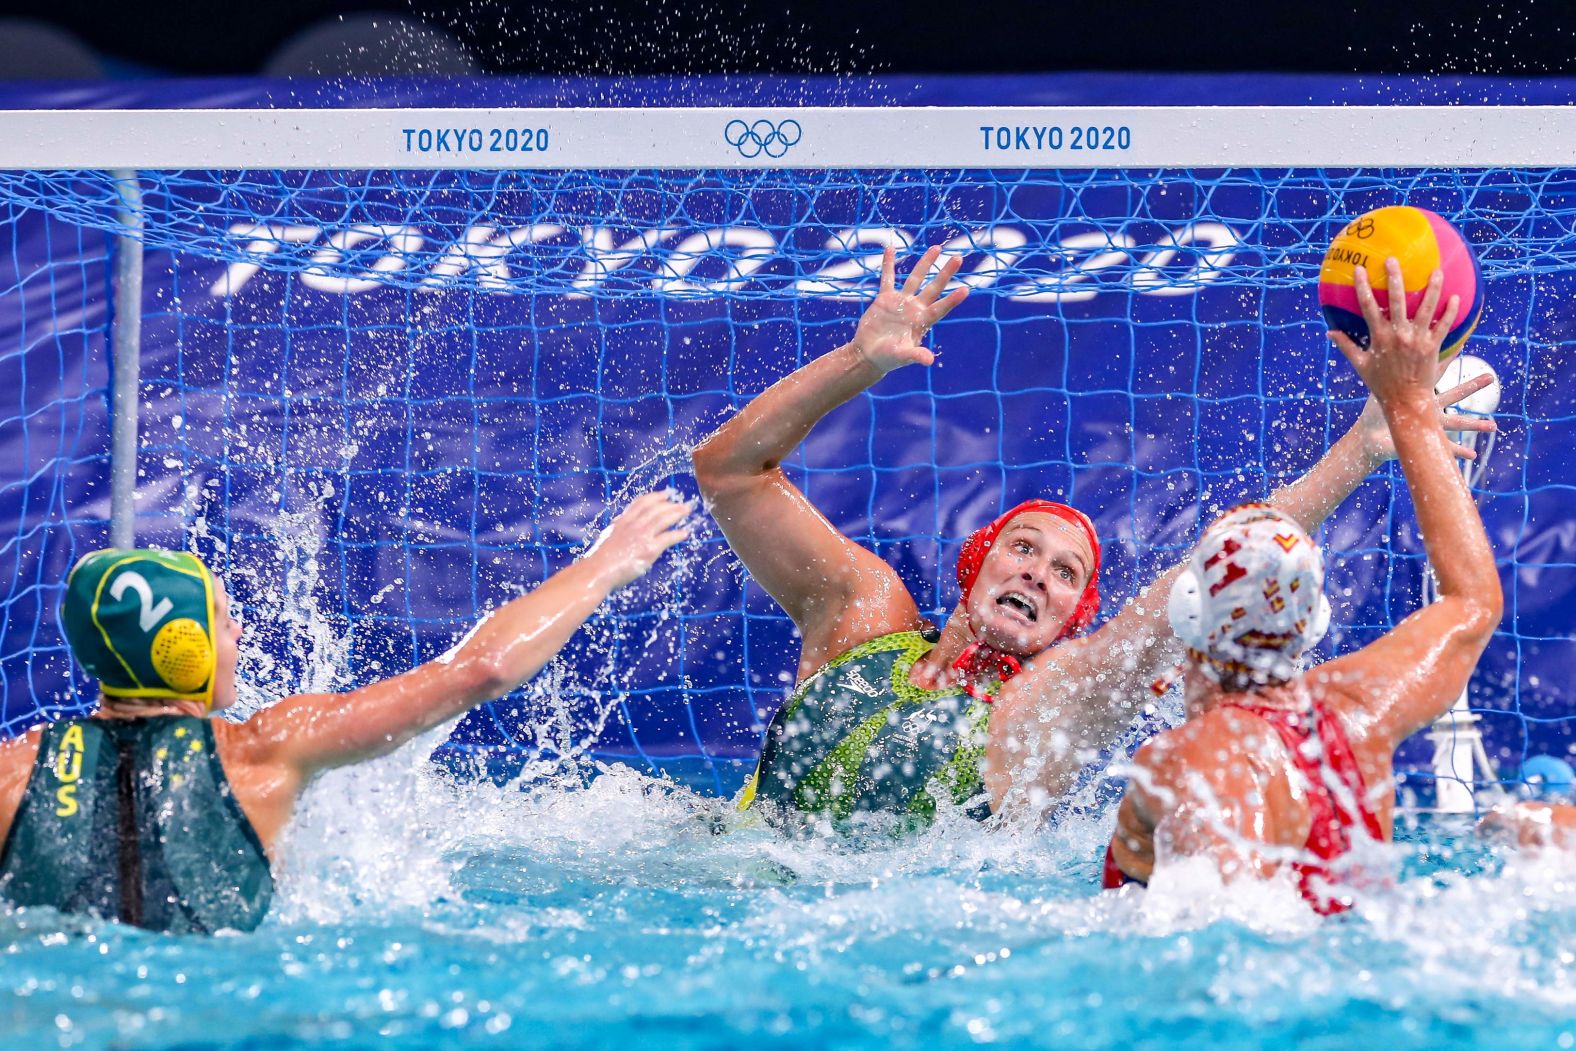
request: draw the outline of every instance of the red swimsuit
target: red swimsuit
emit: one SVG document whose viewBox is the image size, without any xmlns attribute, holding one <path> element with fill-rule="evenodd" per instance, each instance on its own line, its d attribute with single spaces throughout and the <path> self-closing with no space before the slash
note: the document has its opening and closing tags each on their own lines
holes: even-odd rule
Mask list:
<svg viewBox="0 0 1576 1051">
<path fill-rule="evenodd" d="M 1367 802 L 1364 780 L 1344 730 L 1332 715 L 1315 703 L 1311 720 L 1317 730 L 1317 745 L 1306 714 L 1239 702 L 1229 705 L 1257 716 L 1274 727 L 1291 753 L 1295 767 L 1306 782 L 1311 825 L 1304 849 L 1315 860 L 1295 862 L 1294 867 L 1302 895 L 1323 916 L 1348 910 L 1350 899 L 1333 895 L 1335 879 L 1330 863 L 1351 851 L 1351 828 L 1360 822 L 1371 838 L 1384 839 L 1379 819 Z M 1115 862 L 1111 846 L 1107 846 L 1102 883 L 1107 889 L 1141 881 L 1126 874 Z M 1335 791 L 1323 774 L 1327 768 L 1340 788 Z"/>
</svg>

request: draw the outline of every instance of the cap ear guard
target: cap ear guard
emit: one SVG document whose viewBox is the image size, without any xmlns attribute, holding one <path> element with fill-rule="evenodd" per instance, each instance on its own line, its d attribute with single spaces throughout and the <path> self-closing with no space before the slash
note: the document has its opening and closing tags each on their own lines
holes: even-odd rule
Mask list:
<svg viewBox="0 0 1576 1051">
<path fill-rule="evenodd" d="M 1331 606 L 1326 595 L 1321 589 L 1316 607 L 1312 614 L 1306 631 L 1304 635 L 1305 643 L 1305 648 L 1310 650 L 1324 638 L 1328 631 L 1332 616 Z"/>
<path fill-rule="evenodd" d="M 1202 629 L 1203 611 L 1200 584 L 1197 576 L 1190 567 L 1183 570 L 1173 583 L 1168 602 L 1168 618 L 1173 631 L 1184 644 L 1193 649 L 1202 649 L 1205 641 L 1205 635 Z"/>
</svg>

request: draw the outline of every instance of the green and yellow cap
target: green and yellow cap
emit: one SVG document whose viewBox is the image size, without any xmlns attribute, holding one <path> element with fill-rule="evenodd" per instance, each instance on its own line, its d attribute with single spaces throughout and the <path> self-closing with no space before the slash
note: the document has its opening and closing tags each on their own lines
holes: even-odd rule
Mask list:
<svg viewBox="0 0 1576 1051">
<path fill-rule="evenodd" d="M 86 672 L 98 680 L 105 695 L 115 697 L 169 697 L 212 705 L 217 658 L 215 634 L 215 600 L 213 575 L 198 557 L 190 553 L 149 550 L 106 549 L 82 557 L 69 574 L 59 616 L 72 653 Z"/>
</svg>

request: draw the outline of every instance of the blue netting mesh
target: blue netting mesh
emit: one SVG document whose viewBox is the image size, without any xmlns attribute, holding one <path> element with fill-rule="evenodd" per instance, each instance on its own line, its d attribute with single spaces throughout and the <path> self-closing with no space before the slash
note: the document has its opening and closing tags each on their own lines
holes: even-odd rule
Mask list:
<svg viewBox="0 0 1576 1051">
<path fill-rule="evenodd" d="M 1506 575 L 1507 616 L 1473 688 L 1494 756 L 1510 774 L 1528 751 L 1567 755 L 1573 740 L 1568 604 L 1576 590 L 1571 484 L 1559 452 L 1576 434 L 1561 376 L 1572 346 L 1567 303 L 1576 277 L 1576 172 L 1477 170 L 1130 172 L 186 172 L 141 175 L 145 198 L 144 419 L 139 534 L 144 541 L 195 547 L 224 572 L 249 619 L 245 677 L 262 694 L 341 687 L 391 673 L 441 652 L 486 607 L 567 562 L 613 503 L 654 484 L 690 489 L 685 449 L 755 392 L 850 335 L 882 236 L 965 252 L 973 297 L 937 330 L 941 365 L 898 373 L 818 427 L 790 469 L 838 526 L 894 563 L 928 612 L 942 617 L 956 597 L 950 569 L 962 535 L 1030 492 L 1063 495 L 1091 512 L 1108 544 L 1107 611 L 1185 549 L 1212 508 L 1261 494 L 1306 468 L 1356 414 L 1362 390 L 1324 343 L 1312 285 L 1323 247 L 1344 217 L 1387 203 L 1422 204 L 1455 220 L 1480 253 L 1488 307 L 1472 348 L 1504 378 L 1500 440 L 1479 497 Z M 725 788 L 750 761 L 795 665 L 790 625 L 740 573 L 713 530 L 662 576 L 618 600 L 543 681 L 466 719 L 449 751 L 484 755 L 499 774 L 544 749 L 635 759 Z M 105 256 L 120 202 L 112 178 L 90 173 L 7 173 L 0 180 L 15 239 L 6 281 L 19 305 L 0 312 L 19 332 L 0 435 L 32 455 L 3 489 L 17 507 L 16 578 L 5 608 L 6 729 L 77 701 L 61 658 L 51 605 L 71 556 L 102 540 L 104 509 Z M 1328 528 L 1339 650 L 1372 638 L 1417 604 L 1423 563 L 1404 491 L 1389 470 L 1364 485 Z"/>
<path fill-rule="evenodd" d="M 11 526 L 0 549 L 5 582 L 0 591 L 3 638 L 0 642 L 0 705 L 7 733 L 36 718 L 79 709 L 83 702 L 70 680 L 72 664 L 54 617 L 65 578 L 60 568 L 107 541 L 109 456 L 105 349 L 110 310 L 107 283 L 113 240 L 96 228 L 58 221 L 11 198 L 2 198 L 0 210 L 11 239 L 0 261 L 0 409 L 0 507 Z"/>
</svg>

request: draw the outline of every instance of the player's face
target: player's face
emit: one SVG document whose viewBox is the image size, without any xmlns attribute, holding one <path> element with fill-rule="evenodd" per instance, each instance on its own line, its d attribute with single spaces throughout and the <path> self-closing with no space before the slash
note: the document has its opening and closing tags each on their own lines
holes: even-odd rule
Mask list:
<svg viewBox="0 0 1576 1051">
<path fill-rule="evenodd" d="M 238 644 L 242 631 L 241 623 L 231 615 L 229 598 L 222 582 L 215 576 L 216 650 L 216 666 L 212 710 L 218 711 L 233 705 L 236 699 L 236 670 L 238 655 Z"/>
<path fill-rule="evenodd" d="M 1023 657 L 1038 653 L 1054 641 L 1073 612 L 1093 570 L 1093 554 L 1086 536 L 1078 527 L 1054 515 L 1030 511 L 1012 519 L 985 556 L 966 611 L 976 638 L 1003 652 Z"/>
</svg>

